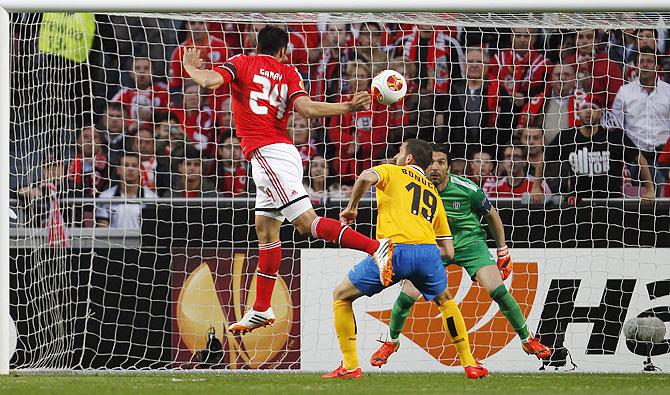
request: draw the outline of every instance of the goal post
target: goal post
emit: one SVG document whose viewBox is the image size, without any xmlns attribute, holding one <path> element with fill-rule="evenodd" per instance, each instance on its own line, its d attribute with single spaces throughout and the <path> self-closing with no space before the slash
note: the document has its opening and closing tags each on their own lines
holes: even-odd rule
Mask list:
<svg viewBox="0 0 670 395">
<path fill-rule="evenodd" d="M 542 105 L 530 106 L 535 99 L 549 101 L 543 89 L 522 88 L 526 107 L 514 106 L 511 90 L 506 105 L 480 110 L 490 93 L 481 93 L 477 110 L 466 105 L 472 92 L 450 90 L 452 81 L 464 80 L 469 49 L 482 55 L 471 63 L 487 64 L 487 56 L 509 47 L 517 34 L 563 62 L 561 51 L 577 52 L 576 30 L 589 28 L 611 30 L 646 28 L 664 30 L 670 28 L 670 5 L 667 1 L 611 1 L 603 8 L 602 1 L 471 1 L 459 6 L 438 1 L 417 1 L 410 9 L 400 1 L 342 1 L 327 7 L 314 2 L 282 0 L 260 8 L 242 0 L 214 6 L 208 1 L 76 1 L 0 0 L 0 183 L 4 186 L 0 206 L 22 205 L 17 222 L 0 215 L 0 374 L 9 373 L 9 309 L 17 310 L 20 355 L 11 364 L 18 369 L 231 369 L 326 370 L 339 359 L 330 315 L 331 291 L 361 255 L 300 237 L 288 226 L 282 227 L 282 267 L 273 298 L 278 324 L 246 336 L 232 336 L 224 331 L 253 301 L 258 250 L 253 221 L 254 196 L 247 161 L 238 157 L 224 163 L 240 173 L 217 181 L 220 194 L 180 195 L 174 192 L 186 189 L 190 159 L 218 178 L 219 149 L 236 150 L 226 93 L 204 94 L 179 75 L 177 54 L 192 21 L 217 24 L 217 40 L 239 52 L 249 49 L 255 23 L 276 23 L 295 28 L 296 43 L 309 41 L 308 34 L 327 34 L 327 24 L 345 25 L 347 40 L 304 46 L 298 67 L 314 97 L 338 101 L 357 79 L 364 80 L 382 68 L 396 68 L 412 76 L 414 107 L 382 109 L 386 134 L 378 141 L 369 131 L 360 147 L 358 130 L 371 130 L 377 113 L 312 124 L 290 119 L 292 137 L 300 142 L 310 196 L 319 214 L 335 217 L 348 200 L 347 187 L 359 169 L 357 161 L 377 164 L 390 160 L 402 139 L 415 135 L 433 142 L 450 142 L 466 174 L 476 152 L 460 145 L 483 147 L 501 172 L 491 172 L 487 192 L 500 209 L 516 270 L 506 286 L 519 303 L 531 330 L 555 347 L 571 351 L 581 369 L 597 371 L 637 371 L 644 353 L 627 343 L 621 328 L 631 317 L 653 315 L 668 319 L 663 309 L 670 273 L 663 262 L 670 250 L 670 199 L 661 197 L 647 206 L 634 174 L 616 175 L 615 182 L 626 183 L 629 195 L 572 202 L 548 189 L 544 204 L 529 203 L 529 191 L 504 194 L 492 185 L 513 171 L 513 161 L 528 162 L 530 141 L 521 143 L 522 117 L 545 115 Z M 476 357 L 497 369 L 534 370 L 543 363 L 522 355 L 517 337 L 489 296 L 461 268 L 449 267 L 449 284 L 463 310 Z M 114 116 L 124 122 L 121 142 L 113 149 L 109 123 L 104 126 L 104 145 L 108 152 L 104 191 L 94 189 L 90 196 L 50 194 L 47 212 L 34 213 L 27 198 L 17 197 L 19 188 L 50 171 L 42 166 L 67 162 L 75 180 L 85 166 L 95 175 L 98 156 L 76 159 L 77 139 L 91 117 L 99 130 Z M 438 371 L 458 365 L 454 349 L 436 332 L 436 313 L 429 303 L 418 303 L 402 335 L 403 347 L 390 369 Z M 38 50 L 39 12 L 79 11 L 105 17 L 78 20 L 82 33 L 66 31 L 65 35 L 88 34 L 94 24 L 96 39 L 80 46 L 91 51 L 74 61 L 44 55 Z M 377 337 L 385 335 L 397 288 L 357 303 L 361 361 L 368 357 Z M 112 190 L 120 181 L 125 151 L 140 151 L 142 182 L 148 194 L 130 198 Z M 122 96 L 135 88 L 133 66 L 147 60 L 157 87 L 143 101 Z M 396 48 L 392 56 L 355 43 L 362 29 L 393 23 L 393 31 L 382 28 L 384 46 Z M 420 52 L 422 33 L 439 44 L 441 71 L 416 71 L 426 65 Z M 139 227 L 112 225 L 112 211 L 142 205 Z M 469 129 L 446 116 L 458 104 L 462 117 L 494 115 L 487 128 Z M 374 229 L 375 211 L 371 196 L 366 198 L 357 229 L 366 234 Z M 561 96 L 555 114 L 574 128 L 575 99 Z M 368 50 L 331 62 L 319 57 L 326 49 L 343 50 L 357 45 Z M 173 130 L 190 122 L 196 132 L 180 130 L 189 147 L 200 147 L 194 156 L 172 139 Z M 76 219 L 51 216 L 57 206 L 87 211 Z M 339 68 L 329 89 L 318 85 L 332 81 L 317 76 L 319 66 Z M 186 119 L 185 96 L 197 96 L 197 121 Z M 623 56 L 628 47 L 614 36 L 600 44 Z M 605 85 L 598 103 L 609 118 L 612 96 Z M 318 166 L 336 174 L 317 191 Z M 655 350 L 664 363 L 670 355 L 665 338 Z M 588 171 L 595 160 L 586 154 L 573 160 Z M 564 357 L 545 363 L 547 368 L 567 364 Z M 495 75 L 499 93 L 509 81 Z M 145 140 L 151 140 L 152 156 L 142 151 Z M 17 287 L 10 302 L 10 277 Z M 153 111 L 147 119 L 139 119 L 148 106 Z M 353 154 L 341 148 L 347 142 L 356 149 Z M 572 76 L 561 85 L 590 77 Z M 440 87 L 422 87 L 422 78 Z M 561 173 L 555 177 L 558 184 L 569 177 Z M 549 85 L 548 73 L 537 80 Z M 222 63 L 218 53 L 210 63 Z M 614 79 L 624 82 L 624 71 Z M 511 28 L 529 28 L 516 34 Z"/>
<path fill-rule="evenodd" d="M 0 185 L 9 186 L 9 150 L 10 110 L 10 68 L 9 53 L 10 42 L 9 13 L 0 7 L 0 137 L 0 170 Z M 0 356 L 0 374 L 9 374 L 9 348 L 9 295 L 10 287 L 9 282 L 10 270 L 9 237 L 1 236 L 0 241 L 0 318 Z M 0 216 L 0 233 L 9 236 L 9 212 Z M 0 206 L 9 209 L 9 192 L 3 189 L 0 198 Z"/>
</svg>

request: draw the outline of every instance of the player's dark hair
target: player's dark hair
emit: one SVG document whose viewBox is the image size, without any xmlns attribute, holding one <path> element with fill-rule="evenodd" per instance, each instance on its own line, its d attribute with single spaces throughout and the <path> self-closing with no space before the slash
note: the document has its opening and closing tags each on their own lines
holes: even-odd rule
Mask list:
<svg viewBox="0 0 670 395">
<path fill-rule="evenodd" d="M 653 55 L 656 60 L 656 58 L 657 52 L 651 47 L 648 46 L 644 46 L 639 49 L 636 57 L 635 58 L 635 64 L 639 66 L 639 60 L 642 55 Z M 658 63 L 658 61 L 655 62 Z"/>
<path fill-rule="evenodd" d="M 257 45 L 257 53 L 274 56 L 282 49 L 287 48 L 289 37 L 288 33 L 283 29 L 277 26 L 267 25 L 258 32 Z"/>
<path fill-rule="evenodd" d="M 417 165 L 421 167 L 424 171 L 428 168 L 432 162 L 432 153 L 431 144 L 426 141 L 413 138 L 411 138 L 405 141 L 406 145 L 406 153 L 412 155 Z"/>
<path fill-rule="evenodd" d="M 449 148 L 446 144 L 433 144 L 432 147 L 432 152 L 440 152 L 445 154 L 447 158 L 447 162 L 450 167 L 452 162 L 451 154 Z"/>
</svg>

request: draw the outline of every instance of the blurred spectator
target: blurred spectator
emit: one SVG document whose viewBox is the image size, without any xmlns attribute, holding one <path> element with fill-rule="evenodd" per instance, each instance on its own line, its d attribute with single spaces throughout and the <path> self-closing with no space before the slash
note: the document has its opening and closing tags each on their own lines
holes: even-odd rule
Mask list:
<svg viewBox="0 0 670 395">
<path fill-rule="evenodd" d="M 73 221 L 70 217 L 71 212 L 61 204 L 61 199 L 67 196 L 69 189 L 68 180 L 65 176 L 65 164 L 63 160 L 50 158 L 41 165 L 41 176 L 39 180 L 28 186 L 19 188 L 16 195 L 24 212 L 25 226 L 37 228 L 42 227 L 58 227 L 59 223 L 65 226 Z"/>
<path fill-rule="evenodd" d="M 409 96 L 406 104 L 410 113 L 409 124 L 414 128 L 418 128 L 415 134 L 407 136 L 432 141 L 435 133 L 435 94 L 444 94 L 449 92 L 451 81 L 459 78 L 463 75 L 459 53 L 460 48 L 458 42 L 451 37 L 449 28 L 435 28 L 429 25 L 417 25 L 406 31 L 402 32 L 401 42 L 405 61 L 412 64 L 412 76 L 417 78 L 419 96 Z M 456 65 L 460 67 L 451 67 Z"/>
<path fill-rule="evenodd" d="M 585 93 L 583 89 L 579 88 L 576 83 L 576 78 L 573 66 L 565 64 L 557 64 L 552 68 L 551 81 L 548 87 L 547 93 L 542 93 L 536 96 L 524 106 L 517 126 L 521 128 L 532 125 L 541 126 L 544 131 L 544 143 L 546 144 L 553 140 L 561 130 L 576 127 L 576 111 L 581 104 L 586 101 L 592 101 L 592 96 Z"/>
<path fill-rule="evenodd" d="M 220 105 L 217 114 L 217 123 L 220 128 L 220 133 L 227 135 L 233 135 L 235 127 L 234 120 L 232 113 L 232 99 L 230 95 L 227 95 L 219 97 L 219 101 Z"/>
<path fill-rule="evenodd" d="M 501 50 L 496 54 L 492 56 L 488 66 L 488 79 L 498 81 L 499 85 L 500 107 L 500 113 L 516 114 L 530 98 L 545 91 L 545 82 L 551 67 L 551 62 L 539 51 L 535 50 L 535 43 L 538 33 L 537 29 L 523 28 L 512 28 L 511 49 Z M 513 124 L 511 119 L 509 119 L 508 130 Z"/>
<path fill-rule="evenodd" d="M 362 23 L 359 31 L 356 49 L 356 58 L 370 65 L 371 70 L 372 77 L 381 71 L 389 68 L 390 53 L 385 48 L 381 38 L 387 34 L 383 24 L 375 22 Z"/>
<path fill-rule="evenodd" d="M 310 94 L 315 101 L 326 101 L 333 102 L 338 100 L 340 95 L 343 90 L 343 84 L 346 74 L 346 66 L 350 60 L 354 58 L 353 47 L 349 46 L 350 36 L 350 32 L 346 24 L 329 23 L 326 32 L 321 33 L 321 43 L 322 49 L 320 58 L 312 67 L 310 74 L 310 81 L 311 83 Z"/>
<path fill-rule="evenodd" d="M 129 124 L 132 130 L 137 130 L 139 124 L 156 122 L 153 120 L 155 111 L 167 111 L 169 103 L 168 89 L 166 85 L 160 82 L 154 83 L 152 79 L 153 73 L 152 60 L 145 57 L 138 57 L 133 59 L 132 73 L 131 73 L 134 86 L 121 89 L 111 100 L 113 102 L 118 102 L 122 103 L 129 117 Z"/>
<path fill-rule="evenodd" d="M 528 160 L 529 172 L 534 175 L 536 166 L 541 166 L 543 163 L 544 141 L 544 133 L 541 128 L 530 126 L 531 127 L 524 128 L 520 130 L 520 143 L 526 147 L 528 154 Z"/>
<path fill-rule="evenodd" d="M 313 202 L 323 203 L 329 198 L 349 197 L 351 191 L 351 187 L 347 185 L 340 187 L 337 181 L 336 177 L 332 177 L 328 163 L 324 157 L 320 155 L 314 155 L 311 159 L 305 173 L 304 182 L 307 192 Z"/>
<path fill-rule="evenodd" d="M 657 157 L 663 146 L 670 137 L 670 85 L 659 78 L 657 71 L 657 56 L 653 48 L 645 47 L 640 49 L 638 56 L 638 69 L 639 77 L 624 85 L 617 95 L 613 108 L 613 112 L 618 122 L 623 128 L 627 136 L 640 150 L 649 164 L 652 168 L 652 176 L 658 186 L 665 182 L 665 173 L 658 168 Z"/>
<path fill-rule="evenodd" d="M 108 160 L 104 149 L 104 145 L 100 134 L 93 126 L 86 126 L 81 129 L 76 140 L 77 144 L 75 157 L 71 160 L 68 168 L 67 177 L 78 197 L 92 197 L 97 196 L 99 192 L 105 190 L 108 184 Z"/>
<path fill-rule="evenodd" d="M 545 162 L 560 162 L 560 177 L 562 181 L 559 191 L 572 195 L 579 199 L 586 197 L 602 198 L 615 197 L 622 197 L 624 185 L 623 171 L 626 163 L 635 163 L 641 166 L 641 179 L 644 183 L 645 190 L 641 195 L 652 200 L 655 195 L 654 187 L 646 161 L 641 153 L 620 128 L 607 128 L 601 125 L 601 110 L 594 106 L 587 106 L 580 110 L 580 117 L 584 120 L 584 124 L 578 128 L 562 131 L 546 150 L 545 155 Z"/>
<path fill-rule="evenodd" d="M 624 76 L 626 81 L 632 81 L 637 75 L 636 58 L 640 48 L 648 47 L 653 49 L 658 55 L 658 31 L 655 29 L 627 29 L 622 31 L 623 35 L 624 45 L 619 49 L 623 58 Z"/>
<path fill-rule="evenodd" d="M 454 158 L 456 159 L 452 159 L 452 160 L 449 171 L 452 174 L 461 176 L 465 176 L 466 161 L 464 159 L 458 158 Z"/>
<path fill-rule="evenodd" d="M 208 31 L 210 35 L 224 41 L 228 50 L 228 57 L 232 56 L 242 52 L 241 32 L 243 31 L 245 25 L 231 22 L 218 22 L 210 21 L 208 24 Z"/>
<path fill-rule="evenodd" d="M 213 67 L 222 65 L 231 55 L 228 50 L 224 41 L 209 34 L 207 30 L 207 22 L 195 20 L 189 20 L 186 26 L 187 37 L 172 54 L 170 62 L 170 68 L 169 89 L 172 96 L 170 99 L 174 106 L 179 107 L 182 99 L 180 94 L 184 91 L 183 85 L 188 76 L 183 68 L 182 59 L 185 48 L 196 47 L 200 52 L 200 56 L 203 60 L 202 68 L 209 69 Z M 227 88 L 221 88 L 214 93 L 216 94 L 225 93 Z M 215 106 L 213 102 L 209 105 Z"/>
<path fill-rule="evenodd" d="M 499 164 L 499 172 L 500 177 L 496 183 L 486 185 L 484 190 L 490 197 L 497 198 L 522 197 L 524 195 L 530 195 L 535 182 L 533 176 L 528 175 L 527 149 L 523 146 L 507 146 L 503 152 L 503 159 Z M 543 191 L 547 189 L 543 186 Z"/>
<path fill-rule="evenodd" d="M 302 36 L 307 48 L 309 52 L 309 65 L 317 62 L 320 56 L 321 48 L 321 40 L 320 23 L 311 23 L 302 21 L 297 23 L 289 24 L 288 27 L 288 31 L 294 34 Z"/>
<path fill-rule="evenodd" d="M 216 185 L 217 190 L 226 196 L 231 196 L 241 194 L 247 192 L 248 173 L 248 165 L 243 156 L 239 139 L 234 136 L 226 136 L 220 144 L 217 144 L 217 155 L 216 160 L 211 163 L 204 175 L 210 176 Z M 220 138 L 224 136 L 219 134 Z"/>
<path fill-rule="evenodd" d="M 573 65 L 576 69 L 576 75 L 578 84 L 585 92 L 593 95 L 593 101 L 601 108 L 611 108 L 614 102 L 614 98 L 623 82 L 623 73 L 621 67 L 615 62 L 609 59 L 607 54 L 602 45 L 596 45 L 596 29 L 585 29 L 577 32 L 576 53 L 568 55 L 564 58 L 562 63 Z"/>
<path fill-rule="evenodd" d="M 205 96 L 201 94 L 201 89 L 196 83 L 189 79 L 184 84 L 183 108 L 172 110 L 179 120 L 187 138 L 193 145 L 197 149 L 202 152 L 203 156 L 210 157 L 214 156 L 215 150 L 214 142 L 216 121 L 215 113 L 211 108 Z"/>
<path fill-rule="evenodd" d="M 334 157 L 333 166 L 336 174 L 340 174 L 342 184 L 353 184 L 356 176 L 372 165 L 372 160 L 382 155 L 386 149 L 386 139 L 388 132 L 388 107 L 378 103 L 372 103 L 372 109 L 368 110 L 331 117 L 327 125 L 327 133 L 329 154 Z M 369 90 L 370 82 L 370 69 L 367 64 L 359 61 L 352 61 L 347 66 L 347 78 L 349 82 L 350 90 L 347 95 L 342 97 L 342 101 L 349 101 L 351 93 Z"/>
<path fill-rule="evenodd" d="M 125 152 L 121 155 L 116 171 L 118 174 L 119 182 L 110 188 L 100 193 L 99 198 L 104 199 L 116 198 L 120 200 L 118 203 L 97 203 L 96 213 L 96 219 L 97 225 L 115 228 L 135 229 L 139 230 L 141 227 L 142 211 L 146 203 L 127 203 L 124 199 L 145 198 L 157 198 L 158 196 L 149 188 L 140 185 L 141 180 L 140 157 L 137 153 Z"/>
<path fill-rule="evenodd" d="M 494 80 L 490 81 L 484 81 L 485 65 L 487 61 L 483 48 L 471 47 L 466 50 L 465 79 L 454 80 L 448 95 L 437 95 L 436 110 L 444 113 L 449 118 L 445 121 L 449 127 L 449 132 L 443 131 L 435 137 L 436 142 L 444 142 L 448 135 L 451 145 L 451 149 L 454 156 L 465 156 L 467 145 L 481 144 L 486 151 L 494 153 L 496 143 L 508 143 L 509 135 L 505 138 L 501 130 L 495 130 L 497 116 L 498 102 L 498 82 Z"/>
<path fill-rule="evenodd" d="M 215 185 L 207 179 L 203 177 L 203 168 L 201 154 L 199 150 L 187 144 L 181 158 L 175 158 L 177 170 L 172 179 L 171 188 L 164 192 L 164 197 L 179 198 L 216 197 L 218 196 Z"/>
<path fill-rule="evenodd" d="M 140 184 L 144 187 L 148 188 L 153 191 L 161 190 L 169 185 L 170 169 L 168 156 L 157 156 L 156 153 L 157 144 L 153 134 L 150 130 L 142 129 L 136 135 L 132 137 L 132 142 L 129 147 L 134 152 L 138 153 L 140 161 Z"/>
<path fill-rule="evenodd" d="M 300 154 L 304 168 L 308 165 L 311 159 L 317 152 L 316 142 L 311 133 L 308 119 L 301 116 L 297 113 L 294 113 L 289 119 L 287 123 L 287 131 L 297 149 Z"/>
<path fill-rule="evenodd" d="M 474 151 L 467 162 L 466 171 L 466 175 L 470 180 L 474 182 L 479 186 L 483 188 L 485 185 L 494 184 L 496 180 L 494 173 L 495 165 L 492 157 L 487 151 Z"/>
<path fill-rule="evenodd" d="M 107 147 L 112 152 L 118 151 L 123 149 L 126 135 L 126 120 L 128 120 L 128 114 L 121 102 L 115 101 L 108 102 L 106 111 L 103 115 L 100 120 L 101 131 L 105 132 L 105 139 L 107 142 Z"/>
<path fill-rule="evenodd" d="M 171 155 L 174 152 L 183 152 L 185 143 L 187 144 L 185 133 L 177 115 L 173 112 L 165 113 L 160 111 L 156 116 L 155 134 L 156 144 L 156 155 L 160 157 Z"/>
</svg>

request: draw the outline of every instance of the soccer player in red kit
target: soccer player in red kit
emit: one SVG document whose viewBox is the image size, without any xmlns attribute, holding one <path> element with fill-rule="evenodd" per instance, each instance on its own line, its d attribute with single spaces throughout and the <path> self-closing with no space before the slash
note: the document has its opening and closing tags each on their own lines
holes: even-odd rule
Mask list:
<svg viewBox="0 0 670 395">
<path fill-rule="evenodd" d="M 259 262 L 257 272 L 257 295 L 253 308 L 247 310 L 243 318 L 228 328 L 231 333 L 244 333 L 273 323 L 275 318 L 270 302 L 281 259 L 280 225 L 287 218 L 302 235 L 309 235 L 339 244 L 344 247 L 364 251 L 373 256 L 381 272 L 392 260 L 393 243 L 387 239 L 376 240 L 366 237 L 334 219 L 317 216 L 302 182 L 303 168 L 301 158 L 286 129 L 291 107 L 305 118 L 320 118 L 368 109 L 371 103 L 370 95 L 366 92 L 356 93 L 349 102 L 329 103 L 311 101 L 304 88 L 304 83 L 296 68 L 282 63 L 286 56 L 289 37 L 287 32 L 278 27 L 266 26 L 258 34 L 256 56 L 235 55 L 222 65 L 211 70 L 200 70 L 201 62 L 197 48 L 190 48 L 185 51 L 183 60 L 184 68 L 195 82 L 208 89 L 216 89 L 225 84 L 230 84 L 232 96 L 232 107 L 237 136 L 241 141 L 242 151 L 252 165 L 252 175 L 257 188 L 255 207 L 255 226 L 259 241 Z"/>
</svg>

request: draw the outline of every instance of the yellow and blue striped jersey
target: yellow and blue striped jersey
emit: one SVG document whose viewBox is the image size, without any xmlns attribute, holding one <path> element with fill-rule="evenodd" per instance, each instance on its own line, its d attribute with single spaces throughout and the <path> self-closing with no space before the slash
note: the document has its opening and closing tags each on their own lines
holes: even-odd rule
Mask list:
<svg viewBox="0 0 670 395">
<path fill-rule="evenodd" d="M 405 244 L 435 244 L 436 239 L 452 238 L 443 204 L 438 192 L 431 181 L 427 179 L 422 169 L 416 165 L 401 166 L 390 164 L 385 164 L 371 168 L 380 178 L 376 185 L 377 213 L 377 222 L 376 235 L 378 239 L 389 238 L 396 243 Z"/>
</svg>

